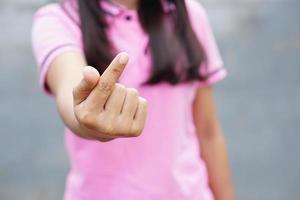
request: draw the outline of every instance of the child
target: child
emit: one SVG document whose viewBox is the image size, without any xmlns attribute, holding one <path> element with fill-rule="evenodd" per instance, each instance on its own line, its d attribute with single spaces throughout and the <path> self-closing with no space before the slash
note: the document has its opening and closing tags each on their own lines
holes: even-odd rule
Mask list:
<svg viewBox="0 0 300 200">
<path fill-rule="evenodd" d="M 225 77 L 227 72 L 223 67 L 221 59 L 204 10 L 196 0 L 66 0 L 61 3 L 50 4 L 38 10 L 34 17 L 32 40 L 34 52 L 40 69 L 40 82 L 46 92 L 55 97 L 58 111 L 66 126 L 66 146 L 69 155 L 71 167 L 67 180 L 64 200 L 213 200 L 230 200 L 234 199 L 225 144 L 215 109 L 211 85 Z"/>
</svg>

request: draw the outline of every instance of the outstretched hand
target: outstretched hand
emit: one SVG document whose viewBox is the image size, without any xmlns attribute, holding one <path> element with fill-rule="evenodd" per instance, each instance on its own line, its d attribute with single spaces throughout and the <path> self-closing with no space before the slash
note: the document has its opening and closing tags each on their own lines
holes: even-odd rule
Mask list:
<svg viewBox="0 0 300 200">
<path fill-rule="evenodd" d="M 74 112 L 79 124 L 82 128 L 88 130 L 83 137 L 103 141 L 108 141 L 115 138 L 124 137 L 135 137 L 140 135 L 144 127 L 147 114 L 147 102 L 144 98 L 140 97 L 137 90 L 133 88 L 127 88 L 117 82 L 128 62 L 129 56 L 125 53 L 119 53 L 113 60 L 101 76 L 95 68 L 89 66 L 84 68 L 83 73 L 83 78 L 79 84 L 74 88 L 73 92 Z"/>
</svg>

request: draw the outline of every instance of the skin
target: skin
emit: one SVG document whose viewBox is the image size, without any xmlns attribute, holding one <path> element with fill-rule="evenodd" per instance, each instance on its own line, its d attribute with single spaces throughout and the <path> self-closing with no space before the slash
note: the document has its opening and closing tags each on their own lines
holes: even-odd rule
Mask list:
<svg viewBox="0 0 300 200">
<path fill-rule="evenodd" d="M 61 117 L 65 124 L 75 133 L 82 138 L 103 141 L 109 141 L 116 138 L 123 137 L 136 137 L 140 135 L 144 126 L 147 114 L 147 101 L 138 95 L 138 91 L 133 88 L 127 88 L 124 86 L 116 83 L 128 61 L 128 55 L 120 52 L 108 67 L 101 77 L 95 68 L 86 66 L 86 62 L 82 56 L 76 52 L 68 52 L 60 55 L 54 60 L 49 69 L 47 77 L 47 83 L 56 98 L 57 107 Z"/>
<path fill-rule="evenodd" d="M 213 94 L 213 89 L 209 87 L 198 89 L 194 101 L 193 107 L 194 121 L 201 149 L 200 150 L 202 159 L 204 160 L 207 166 L 209 180 L 210 186 L 212 190 L 216 200 L 234 200 L 234 195 L 227 152 L 224 136 L 219 122 L 218 117 L 215 106 Z"/>
<path fill-rule="evenodd" d="M 129 137 L 136 137 L 141 134 L 144 126 L 147 114 L 147 101 L 138 95 L 138 91 L 116 83 L 128 61 L 128 55 L 124 53 L 118 54 L 101 78 L 99 74 L 93 67 L 86 67 L 86 62 L 84 58 L 80 53 L 74 52 L 68 52 L 57 56 L 52 63 L 47 74 L 47 83 L 50 89 L 55 96 L 57 108 L 60 115 L 66 126 L 70 128 L 73 132 L 82 138 L 107 142 L 116 138 Z M 228 159 L 224 137 L 217 115 L 214 100 L 212 87 L 198 88 L 193 107 L 194 121 L 201 148 L 201 158 L 206 162 L 209 178 L 209 183 L 216 200 L 234 200 L 234 195 L 230 172 Z M 122 4 L 130 9 L 136 9 L 137 5 L 137 0 L 112 0 L 116 3 Z M 119 61 L 121 56 L 125 56 Z"/>
<path fill-rule="evenodd" d="M 112 2 L 123 5 L 127 8 L 130 9 L 135 10 L 133 9 L 137 9 L 137 6 L 138 0 L 111 0 Z"/>
</svg>

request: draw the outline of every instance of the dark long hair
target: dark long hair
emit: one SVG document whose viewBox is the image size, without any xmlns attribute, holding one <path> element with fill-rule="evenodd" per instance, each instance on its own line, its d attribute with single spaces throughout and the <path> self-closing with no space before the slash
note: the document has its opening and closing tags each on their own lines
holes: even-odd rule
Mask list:
<svg viewBox="0 0 300 200">
<path fill-rule="evenodd" d="M 192 28 L 189 20 L 186 6 L 184 0 L 138 0 L 138 14 L 141 25 L 145 32 L 149 34 L 149 48 L 152 58 L 152 72 L 145 84 L 153 85 L 163 81 L 173 84 L 195 80 L 203 80 L 206 78 L 199 74 L 199 68 L 206 58 L 203 49 Z M 83 34 L 84 51 L 88 64 L 95 67 L 102 74 L 111 61 L 115 53 L 112 45 L 107 34 L 107 29 L 109 25 L 105 19 L 106 13 L 99 3 L 99 0 L 78 0 L 82 34 Z M 171 12 L 165 12 L 162 1 L 174 5 L 176 9 Z"/>
</svg>

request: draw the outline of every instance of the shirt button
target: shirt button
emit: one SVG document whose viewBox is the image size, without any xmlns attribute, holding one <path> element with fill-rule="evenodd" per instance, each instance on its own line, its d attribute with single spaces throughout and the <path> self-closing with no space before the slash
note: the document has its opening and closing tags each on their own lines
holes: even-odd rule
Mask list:
<svg viewBox="0 0 300 200">
<path fill-rule="evenodd" d="M 125 17 L 126 20 L 129 21 L 133 18 L 132 17 L 128 15 L 128 16 Z"/>
<path fill-rule="evenodd" d="M 148 47 L 145 47 L 144 52 L 145 55 L 148 54 Z"/>
</svg>

